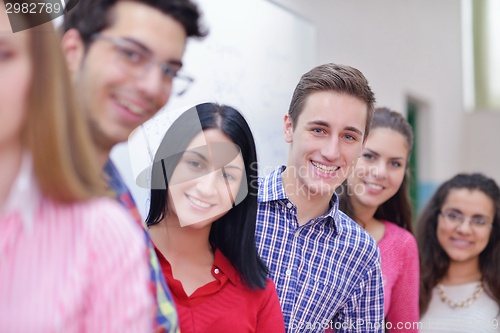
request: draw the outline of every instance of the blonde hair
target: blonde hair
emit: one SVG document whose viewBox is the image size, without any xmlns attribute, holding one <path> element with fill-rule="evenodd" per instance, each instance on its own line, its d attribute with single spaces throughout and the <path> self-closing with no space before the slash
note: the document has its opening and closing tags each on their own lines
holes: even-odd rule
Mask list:
<svg viewBox="0 0 500 333">
<path fill-rule="evenodd" d="M 59 39 L 54 30 L 51 22 L 27 30 L 30 32 L 29 45 L 33 72 L 31 85 L 28 97 L 26 122 L 23 129 L 23 138 L 25 146 L 32 154 L 34 172 L 43 192 L 52 199 L 59 202 L 68 203 L 89 199 L 93 197 L 105 194 L 105 183 L 98 164 L 95 151 L 85 117 L 79 108 L 75 97 L 71 80 L 61 48 Z M 25 15 L 26 19 L 30 20 L 29 15 Z"/>
</svg>

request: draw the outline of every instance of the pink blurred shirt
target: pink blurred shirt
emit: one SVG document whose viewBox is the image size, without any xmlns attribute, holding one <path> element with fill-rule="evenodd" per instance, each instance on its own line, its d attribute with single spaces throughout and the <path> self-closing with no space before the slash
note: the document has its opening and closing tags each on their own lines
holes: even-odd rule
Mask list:
<svg viewBox="0 0 500 333">
<path fill-rule="evenodd" d="M 11 190 L 7 201 L 0 211 L 0 332 L 66 332 L 151 332 L 153 302 L 149 287 L 149 271 L 143 234 L 119 204 L 108 198 L 95 199 L 89 202 L 67 205 L 55 203 L 42 195 L 33 176 L 30 157 L 25 155 L 21 170 Z"/>
<path fill-rule="evenodd" d="M 419 332 L 413 324 L 413 322 L 419 322 L 419 260 L 417 244 L 413 235 L 405 229 L 400 227 L 393 223 L 384 220 L 385 226 L 385 232 L 383 237 L 378 244 L 380 250 L 384 288 L 384 314 L 386 322 L 391 322 L 393 328 L 387 331 L 402 332 L 401 327 L 406 332 Z M 409 322 L 412 323 L 411 330 L 409 324 L 404 329 L 403 325 Z M 402 323 L 399 329 L 397 327 L 397 323 Z"/>
</svg>

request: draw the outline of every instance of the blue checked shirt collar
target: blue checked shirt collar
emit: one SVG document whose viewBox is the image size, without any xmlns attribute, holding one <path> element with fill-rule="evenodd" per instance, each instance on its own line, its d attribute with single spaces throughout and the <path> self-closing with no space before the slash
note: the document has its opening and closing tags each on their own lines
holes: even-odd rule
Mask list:
<svg viewBox="0 0 500 333">
<path fill-rule="evenodd" d="M 296 209 L 295 205 L 289 199 L 282 184 L 281 174 L 286 168 L 286 166 L 281 166 L 274 170 L 268 177 L 259 179 L 258 203 L 262 203 L 274 201 L 280 201 L 281 204 L 286 206 L 289 203 Z M 333 228 L 337 229 L 336 222 L 339 218 L 338 197 L 335 192 L 330 201 L 330 209 L 327 214 L 314 219 L 312 223 L 321 223 L 332 224 Z"/>
</svg>

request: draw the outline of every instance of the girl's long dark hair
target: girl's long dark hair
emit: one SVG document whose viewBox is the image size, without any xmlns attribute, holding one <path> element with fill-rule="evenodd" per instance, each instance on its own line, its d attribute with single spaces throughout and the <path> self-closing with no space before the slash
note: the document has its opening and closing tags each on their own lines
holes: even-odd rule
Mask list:
<svg viewBox="0 0 500 333">
<path fill-rule="evenodd" d="M 210 103 L 205 103 L 196 106 L 182 114 L 171 126 L 165 135 L 155 156 L 151 177 L 152 188 L 150 209 L 146 222 L 148 226 L 156 224 L 163 220 L 168 214 L 168 182 L 184 151 L 194 136 L 203 130 L 213 128 L 221 130 L 227 136 L 240 148 L 245 167 L 246 177 L 242 179 L 238 193 L 235 199 L 235 206 L 212 224 L 209 239 L 214 249 L 219 249 L 237 270 L 240 274 L 243 282 L 251 289 L 265 289 L 268 269 L 257 253 L 255 242 L 255 229 L 257 210 L 257 197 L 258 189 L 255 185 L 257 181 L 257 166 L 256 150 L 253 136 L 247 123 L 241 114 L 232 107 Z"/>
<path fill-rule="evenodd" d="M 493 201 L 495 213 L 490 236 L 487 246 L 479 255 L 479 264 L 486 293 L 500 306 L 500 190 L 495 181 L 478 173 L 472 174 L 459 174 L 441 185 L 423 210 L 418 220 L 417 227 L 417 241 L 419 249 L 421 282 L 420 289 L 420 312 L 421 316 L 427 311 L 432 295 L 432 290 L 447 273 L 450 262 L 449 257 L 439 244 L 436 233 L 437 233 L 438 216 L 449 193 L 453 189 L 479 190 L 488 196 Z"/>
<path fill-rule="evenodd" d="M 407 163 L 404 177 L 401 186 L 395 195 L 379 206 L 374 215 L 376 219 L 389 221 L 413 233 L 412 220 L 412 208 L 410 202 L 408 191 L 409 173 L 409 163 Z M 378 128 L 387 128 L 395 131 L 403 135 L 407 139 L 408 155 L 407 162 L 410 158 L 413 144 L 413 134 L 411 126 L 400 113 L 384 108 L 377 108 L 373 117 L 371 125 L 371 130 Z M 361 224 L 354 211 L 349 193 L 348 184 L 348 179 L 336 190 L 339 197 L 339 209 L 357 222 Z"/>
</svg>

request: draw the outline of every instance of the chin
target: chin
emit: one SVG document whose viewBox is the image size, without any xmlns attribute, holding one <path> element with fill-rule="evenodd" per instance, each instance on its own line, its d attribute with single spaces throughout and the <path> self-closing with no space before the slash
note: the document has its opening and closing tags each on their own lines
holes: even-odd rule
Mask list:
<svg viewBox="0 0 500 333">
<path fill-rule="evenodd" d="M 447 254 L 451 261 L 460 262 L 465 262 L 473 260 L 477 258 L 478 256 L 471 255 L 463 253 L 456 253 L 459 251 L 454 251 L 451 253 Z"/>
<path fill-rule="evenodd" d="M 188 227 L 192 229 L 202 229 L 207 226 L 207 225 L 212 223 L 212 221 L 210 220 L 206 220 L 197 222 L 193 222 L 193 219 L 181 219 L 180 217 L 179 221 L 182 227 Z"/>
</svg>

